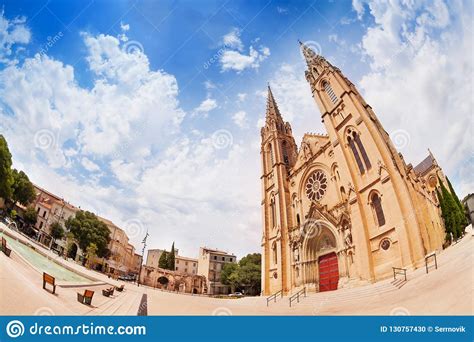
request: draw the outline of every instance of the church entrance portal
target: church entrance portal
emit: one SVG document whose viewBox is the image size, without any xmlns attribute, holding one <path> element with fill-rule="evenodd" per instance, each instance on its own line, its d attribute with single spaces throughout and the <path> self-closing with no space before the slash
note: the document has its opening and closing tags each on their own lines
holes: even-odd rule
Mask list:
<svg viewBox="0 0 474 342">
<path fill-rule="evenodd" d="M 336 290 L 338 285 L 339 277 L 338 261 L 336 253 L 333 252 L 319 257 L 319 290 L 320 292 Z"/>
</svg>

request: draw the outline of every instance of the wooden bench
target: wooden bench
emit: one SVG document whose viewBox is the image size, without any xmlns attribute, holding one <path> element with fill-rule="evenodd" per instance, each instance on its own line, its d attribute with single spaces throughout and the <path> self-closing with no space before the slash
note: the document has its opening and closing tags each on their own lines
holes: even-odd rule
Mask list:
<svg viewBox="0 0 474 342">
<path fill-rule="evenodd" d="M 52 293 L 55 294 L 56 285 L 55 282 L 55 278 L 52 276 L 44 272 L 43 273 L 43 289 L 47 290 L 46 289 L 46 284 L 48 284 L 52 285 L 53 288 Z"/>
<path fill-rule="evenodd" d="M 92 298 L 94 294 L 94 291 L 90 290 L 85 290 L 83 294 L 79 293 L 77 293 L 77 298 L 78 302 L 83 303 L 81 304 L 91 305 Z"/>
<path fill-rule="evenodd" d="M 124 289 L 124 285 L 123 284 L 119 287 L 115 286 L 115 290 L 119 291 L 117 292 L 122 292 Z"/>
<path fill-rule="evenodd" d="M 114 294 L 114 287 L 109 287 L 111 288 L 105 289 L 102 290 L 102 294 L 107 297 L 109 297 Z"/>
</svg>

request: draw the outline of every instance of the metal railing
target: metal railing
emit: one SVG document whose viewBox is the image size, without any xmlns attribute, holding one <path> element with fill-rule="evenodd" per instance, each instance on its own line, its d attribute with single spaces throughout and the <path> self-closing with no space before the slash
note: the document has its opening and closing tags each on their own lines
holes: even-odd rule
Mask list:
<svg viewBox="0 0 474 342">
<path fill-rule="evenodd" d="M 300 290 L 289 298 L 289 304 L 290 308 L 292 306 L 292 302 L 296 300 L 298 304 L 299 302 L 301 294 L 302 296 L 303 294 L 305 298 L 306 296 L 306 287 L 304 287 L 304 288 Z"/>
<path fill-rule="evenodd" d="M 437 269 L 437 263 L 436 252 L 433 252 L 425 256 L 425 263 L 426 273 L 430 272 L 429 271 L 429 268 L 428 263 L 429 265 L 429 259 L 434 257 L 435 269 Z"/>
<path fill-rule="evenodd" d="M 406 272 L 407 270 L 402 268 L 392 267 L 393 271 L 393 276 L 395 281 L 396 280 L 396 276 L 397 274 L 404 275 L 404 278 L 406 282 L 407 280 Z"/>
<path fill-rule="evenodd" d="M 274 302 L 276 302 L 276 298 L 280 295 L 282 299 L 283 295 L 283 294 L 282 290 L 280 290 L 266 298 L 267 302 L 267 308 L 268 306 L 270 301 L 274 300 Z"/>
</svg>

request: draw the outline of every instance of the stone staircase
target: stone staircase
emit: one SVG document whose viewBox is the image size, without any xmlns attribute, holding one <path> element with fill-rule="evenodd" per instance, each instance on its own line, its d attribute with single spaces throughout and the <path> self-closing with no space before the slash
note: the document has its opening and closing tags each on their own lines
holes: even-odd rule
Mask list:
<svg viewBox="0 0 474 342">
<path fill-rule="evenodd" d="M 368 300 L 382 294 L 396 291 L 406 284 L 405 280 L 399 279 L 401 280 L 386 280 L 373 284 L 358 287 L 348 288 L 343 288 L 335 291 L 319 292 L 307 292 L 306 297 L 301 297 L 299 303 L 293 302 L 291 310 L 298 307 L 310 307 L 317 308 L 323 305 L 337 305 L 347 301 Z M 293 294 L 291 294 L 278 299 L 276 303 L 270 303 L 271 307 L 284 309 L 285 308 L 289 308 L 289 297 Z"/>
</svg>

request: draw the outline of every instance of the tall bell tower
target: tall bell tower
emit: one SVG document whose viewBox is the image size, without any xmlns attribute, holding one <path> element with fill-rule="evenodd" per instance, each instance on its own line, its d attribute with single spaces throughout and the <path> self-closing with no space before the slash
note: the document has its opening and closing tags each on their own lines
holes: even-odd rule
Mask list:
<svg viewBox="0 0 474 342">
<path fill-rule="evenodd" d="M 389 259 L 404 267 L 416 267 L 415 260 L 422 260 L 428 248 L 425 228 L 422 227 L 420 213 L 415 202 L 414 190 L 407 180 L 406 165 L 402 157 L 396 150 L 392 142 L 371 107 L 367 104 L 351 81 L 325 59 L 300 42 L 307 65 L 306 78 L 311 88 L 312 94 L 320 110 L 322 119 L 330 139 L 339 168 L 344 168 L 346 176 L 345 181 L 349 188 L 349 204 L 351 215 L 354 242 L 356 246 L 356 258 L 362 278 L 370 280 L 377 278 L 377 273 L 384 267 L 384 263 Z"/>
<path fill-rule="evenodd" d="M 295 164 L 297 156 L 297 149 L 289 122 L 284 122 L 269 85 L 268 90 L 265 125 L 261 130 L 261 159 L 263 172 L 261 177 L 262 191 L 262 206 L 263 224 L 262 247 L 263 251 L 262 268 L 262 290 L 266 295 L 283 289 L 285 293 L 289 291 L 290 262 L 290 253 L 288 245 L 288 228 L 294 224 L 291 220 L 291 215 L 289 215 L 290 201 L 288 178 L 289 169 Z"/>
</svg>

